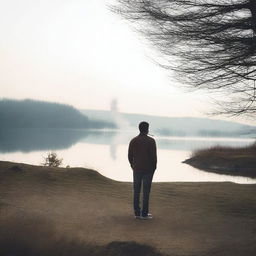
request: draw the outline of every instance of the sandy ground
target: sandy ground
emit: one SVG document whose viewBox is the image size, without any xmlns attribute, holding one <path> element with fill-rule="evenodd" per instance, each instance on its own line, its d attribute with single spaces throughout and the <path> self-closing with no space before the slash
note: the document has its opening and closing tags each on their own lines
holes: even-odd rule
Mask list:
<svg viewBox="0 0 256 256">
<path fill-rule="evenodd" d="M 149 244 L 158 248 L 161 252 L 176 255 L 256 255 L 256 185 L 241 185 L 229 183 L 153 183 L 150 204 L 150 211 L 155 217 L 151 220 L 134 220 L 132 206 L 132 183 L 118 182 L 106 178 L 94 171 L 81 168 L 56 168 L 42 167 L 6 162 L 0 162 L 0 228 L 3 223 L 17 219 L 21 221 L 32 216 L 34 220 L 33 226 L 37 224 L 35 220 L 42 220 L 54 229 L 57 235 L 80 239 L 90 243 L 105 244 L 114 241 L 133 241 Z"/>
</svg>

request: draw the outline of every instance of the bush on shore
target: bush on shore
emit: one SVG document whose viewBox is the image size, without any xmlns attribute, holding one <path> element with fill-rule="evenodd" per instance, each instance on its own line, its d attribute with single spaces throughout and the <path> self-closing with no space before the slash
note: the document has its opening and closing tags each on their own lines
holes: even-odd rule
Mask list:
<svg viewBox="0 0 256 256">
<path fill-rule="evenodd" d="M 43 165 L 45 166 L 54 167 L 58 167 L 62 165 L 63 158 L 62 160 L 62 158 L 58 158 L 57 154 L 54 152 L 50 152 L 52 153 L 47 153 L 47 157 L 44 157 L 44 160 Z"/>
</svg>

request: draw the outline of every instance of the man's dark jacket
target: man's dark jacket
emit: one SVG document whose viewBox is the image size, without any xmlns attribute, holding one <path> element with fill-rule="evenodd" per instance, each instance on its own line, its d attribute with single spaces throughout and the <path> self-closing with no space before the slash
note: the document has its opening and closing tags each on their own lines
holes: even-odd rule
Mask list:
<svg viewBox="0 0 256 256">
<path fill-rule="evenodd" d="M 156 168 L 157 162 L 156 144 L 154 139 L 150 137 L 145 134 L 141 133 L 130 141 L 128 152 L 128 159 L 133 170 L 136 171 L 150 172 L 154 172 Z"/>
</svg>

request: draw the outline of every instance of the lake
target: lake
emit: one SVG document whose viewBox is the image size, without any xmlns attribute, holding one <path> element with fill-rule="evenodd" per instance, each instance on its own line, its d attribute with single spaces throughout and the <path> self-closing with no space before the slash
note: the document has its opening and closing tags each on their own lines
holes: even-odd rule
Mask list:
<svg viewBox="0 0 256 256">
<path fill-rule="evenodd" d="M 132 181 L 132 173 L 127 158 L 127 152 L 129 140 L 138 134 L 136 130 L 122 132 L 120 131 L 103 131 L 64 129 L 10 129 L 8 130 L 0 130 L 0 160 L 18 162 L 38 165 L 42 164 L 48 152 L 56 152 L 59 158 L 63 158 L 63 166 L 92 168 L 109 178 L 120 181 Z M 213 138 L 191 137 L 156 137 L 155 138 L 158 150 L 158 166 L 154 178 L 154 182 L 221 182 L 228 181 L 238 183 L 256 183 L 255 179 L 210 173 L 199 170 L 181 162 L 190 156 L 192 150 L 196 149 L 207 148 L 214 145 L 237 146 L 243 146 L 251 144 L 254 140 L 249 138 Z"/>
</svg>

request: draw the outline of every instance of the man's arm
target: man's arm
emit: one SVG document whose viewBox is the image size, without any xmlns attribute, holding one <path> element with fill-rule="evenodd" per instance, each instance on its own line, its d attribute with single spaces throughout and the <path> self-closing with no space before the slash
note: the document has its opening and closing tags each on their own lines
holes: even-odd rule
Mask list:
<svg viewBox="0 0 256 256">
<path fill-rule="evenodd" d="M 128 159 L 131 166 L 132 168 L 133 156 L 133 148 L 132 150 L 133 146 L 132 143 L 133 145 L 132 140 L 129 144 L 128 153 Z"/>
<path fill-rule="evenodd" d="M 154 171 L 156 170 L 157 164 L 157 152 L 156 143 L 154 139 L 151 146 L 150 155 L 150 156 L 152 160 L 152 166 Z"/>
</svg>

